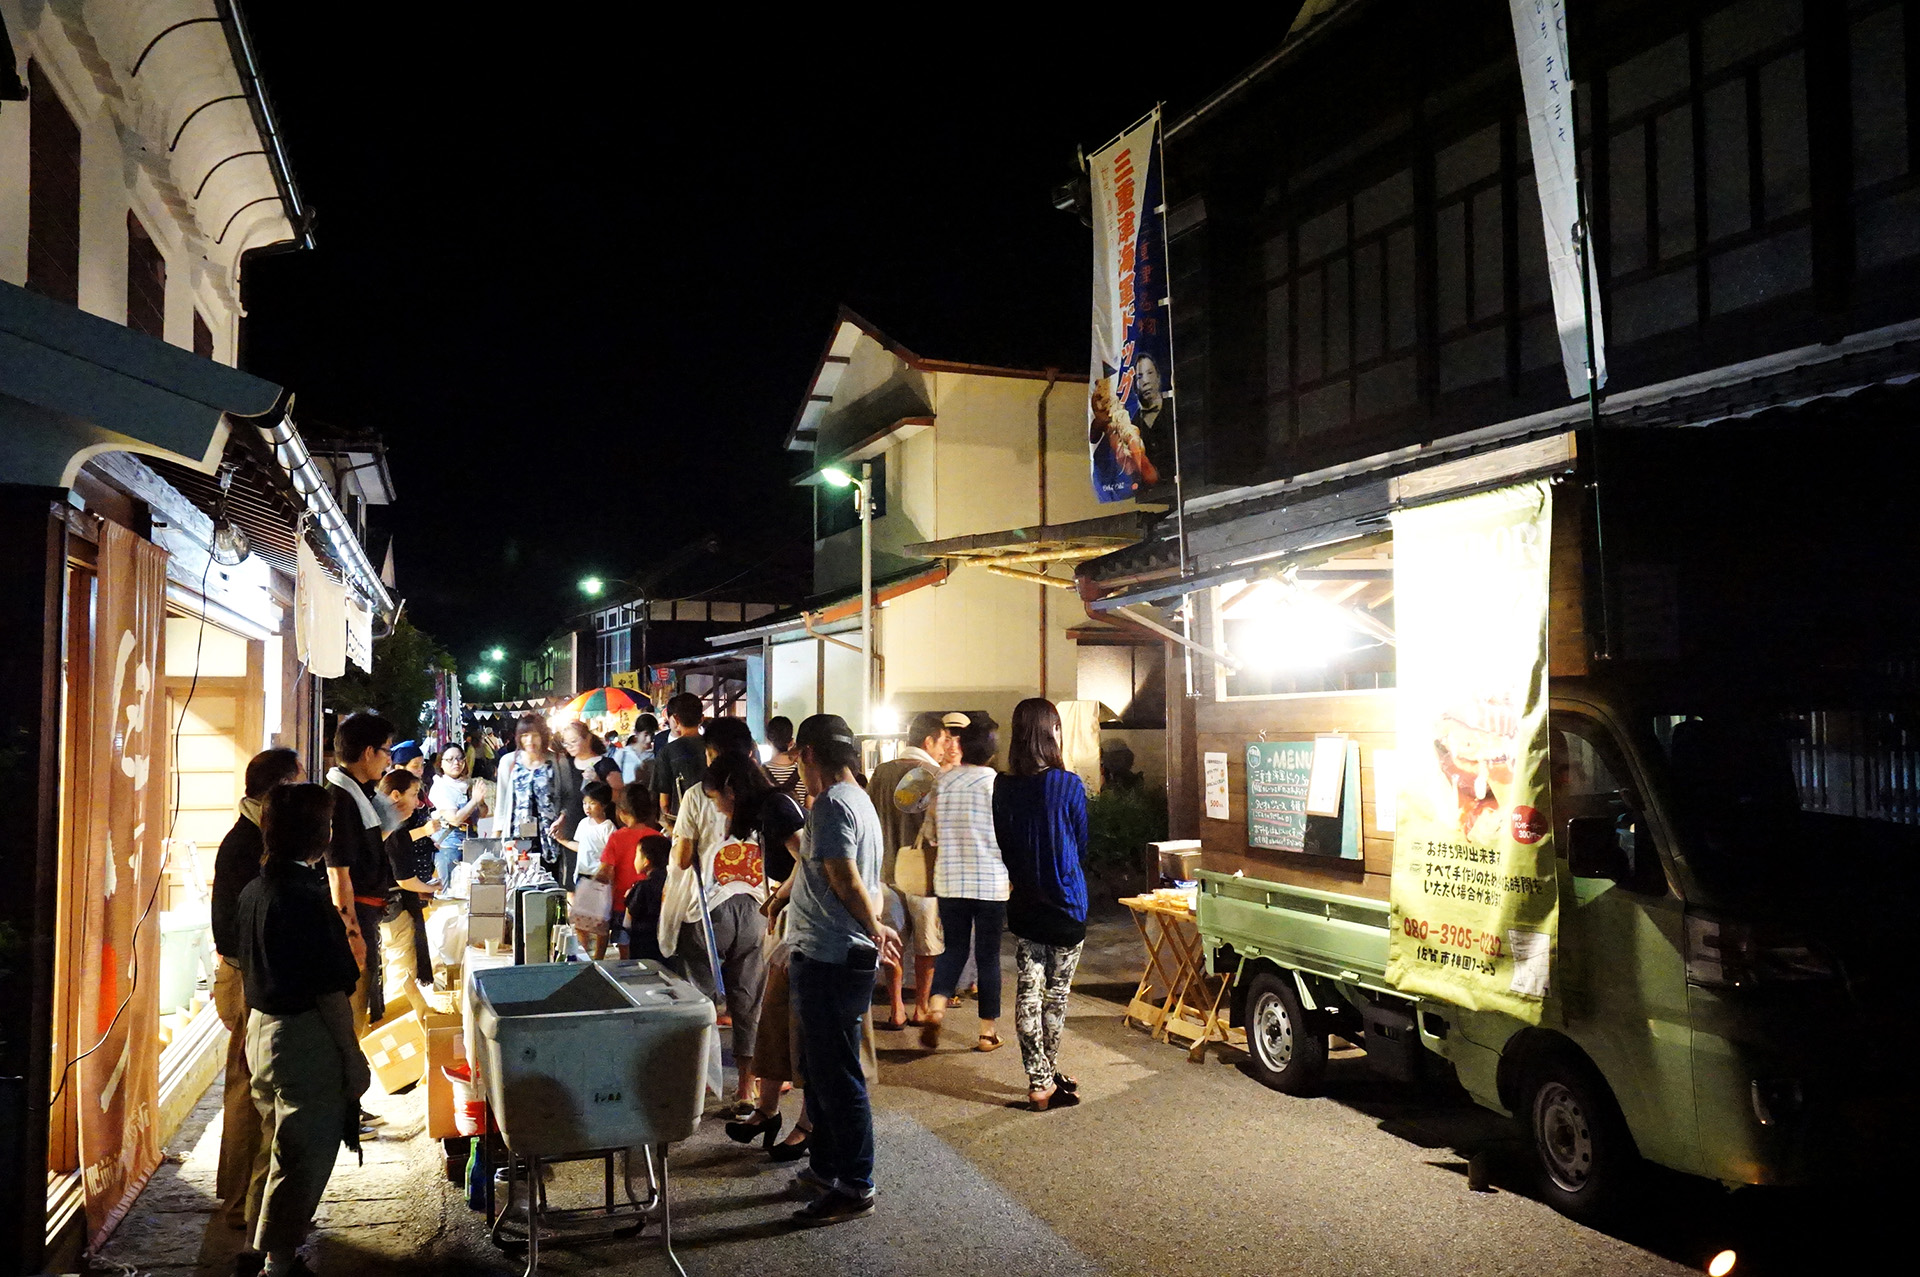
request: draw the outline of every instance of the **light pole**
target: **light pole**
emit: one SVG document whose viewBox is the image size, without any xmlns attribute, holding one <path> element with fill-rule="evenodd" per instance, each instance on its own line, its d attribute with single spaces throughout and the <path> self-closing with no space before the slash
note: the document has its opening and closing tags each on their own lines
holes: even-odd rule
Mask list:
<svg viewBox="0 0 1920 1277">
<path fill-rule="evenodd" d="M 854 487 L 862 532 L 861 642 L 862 690 L 861 733 L 872 734 L 873 671 L 872 505 L 870 497 L 871 463 L 863 460 L 859 479 L 841 467 L 828 467 L 821 472 L 824 480 L 836 488 Z"/>
</svg>

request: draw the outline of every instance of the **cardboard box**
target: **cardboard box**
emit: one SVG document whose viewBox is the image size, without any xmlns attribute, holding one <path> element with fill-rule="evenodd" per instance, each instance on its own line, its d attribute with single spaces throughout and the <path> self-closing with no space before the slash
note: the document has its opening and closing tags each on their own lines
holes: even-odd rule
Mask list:
<svg viewBox="0 0 1920 1277">
<path fill-rule="evenodd" d="M 427 1112 L 427 1133 L 430 1138 L 445 1139 L 457 1137 L 460 1133 L 454 1124 L 452 1084 L 442 1071 L 444 1067 L 455 1064 L 464 1059 L 463 1018 L 459 1015 L 432 1014 L 425 1019 L 428 1064 L 426 1076 Z"/>
<path fill-rule="evenodd" d="M 475 916 L 468 919 L 468 933 L 469 953 L 473 946 L 491 943 L 496 944 L 504 944 L 508 936 L 506 919 L 502 917 Z"/>
<path fill-rule="evenodd" d="M 420 1081 L 427 1072 L 427 1037 L 418 1012 L 409 1012 L 374 1029 L 361 1039 L 361 1047 L 377 1080 L 388 1095 Z"/>
<path fill-rule="evenodd" d="M 503 884 L 475 883 L 470 885 L 468 893 L 468 912 L 470 916 L 504 916 L 507 911 L 507 887 Z"/>
</svg>

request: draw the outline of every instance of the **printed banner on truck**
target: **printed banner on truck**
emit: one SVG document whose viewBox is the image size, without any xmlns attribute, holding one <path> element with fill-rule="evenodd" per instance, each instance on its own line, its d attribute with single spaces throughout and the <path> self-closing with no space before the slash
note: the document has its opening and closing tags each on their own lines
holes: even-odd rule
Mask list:
<svg viewBox="0 0 1920 1277">
<path fill-rule="evenodd" d="M 1597 273 L 1590 271 L 1588 307 L 1582 301 L 1580 251 L 1573 228 L 1581 220 L 1577 182 L 1575 124 L 1566 30 L 1565 0 L 1509 0 L 1543 222 L 1549 278 L 1564 369 L 1571 398 L 1586 396 L 1586 316 L 1592 314 L 1595 385 L 1606 386 L 1605 347 Z"/>
<path fill-rule="evenodd" d="M 1120 501 L 1175 478 L 1174 414 L 1159 108 L 1089 159 L 1094 253 L 1089 439 L 1093 485 L 1100 502 Z"/>
<path fill-rule="evenodd" d="M 1539 1024 L 1556 945 L 1557 897 L 1547 738 L 1547 618 L 1551 487 L 1543 480 L 1393 514 L 1399 787 L 1393 852 L 1388 978 L 1396 988 L 1474 1009 L 1499 1011 Z"/>
</svg>

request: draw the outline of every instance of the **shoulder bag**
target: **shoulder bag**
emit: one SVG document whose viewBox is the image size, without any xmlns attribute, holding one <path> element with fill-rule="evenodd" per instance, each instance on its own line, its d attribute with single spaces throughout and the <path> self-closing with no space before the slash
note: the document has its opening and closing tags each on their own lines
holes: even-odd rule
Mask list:
<svg viewBox="0 0 1920 1277">
<path fill-rule="evenodd" d="M 926 843 L 929 820 L 923 820 L 912 845 L 898 850 L 894 868 L 894 886 L 901 893 L 914 896 L 932 896 L 937 848 Z"/>
</svg>

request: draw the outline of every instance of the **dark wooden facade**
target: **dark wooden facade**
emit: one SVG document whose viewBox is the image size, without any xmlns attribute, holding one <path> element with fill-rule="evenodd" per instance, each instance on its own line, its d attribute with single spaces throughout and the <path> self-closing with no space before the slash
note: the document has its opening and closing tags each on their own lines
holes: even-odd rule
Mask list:
<svg viewBox="0 0 1920 1277">
<path fill-rule="evenodd" d="M 1178 397 L 1190 492 L 1270 480 L 1566 404 L 1512 35 L 1506 5 L 1376 0 L 1351 6 L 1238 95 L 1190 122 L 1174 122 L 1168 141 Z M 1899 0 L 1570 0 L 1570 36 L 1614 392 L 1913 318 L 1920 309 L 1920 2 Z"/>
</svg>

